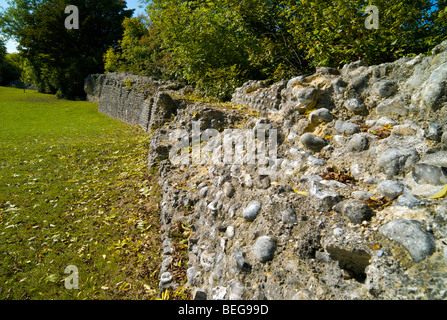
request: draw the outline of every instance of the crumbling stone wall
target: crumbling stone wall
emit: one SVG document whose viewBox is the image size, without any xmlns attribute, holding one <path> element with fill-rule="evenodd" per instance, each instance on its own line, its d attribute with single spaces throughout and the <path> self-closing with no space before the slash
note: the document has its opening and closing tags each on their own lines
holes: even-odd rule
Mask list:
<svg viewBox="0 0 447 320">
<path fill-rule="evenodd" d="M 403 58 L 391 63 L 371 67 L 360 61 L 346 65 L 342 69 L 318 68 L 314 75 L 297 77 L 288 81 L 272 84 L 252 80 L 234 92 L 233 106 L 189 101 L 176 97 L 175 91 L 161 89 L 146 96 L 128 92 L 114 79 L 120 75 L 94 76 L 87 81 L 87 92 L 99 102 L 100 110 L 135 124 L 142 124 L 135 112 L 147 114 L 149 124 L 157 114 L 159 121 L 153 126 L 149 154 L 149 166 L 158 166 L 163 197 L 160 206 L 163 241 L 163 261 L 160 272 L 160 290 L 173 289 L 183 284 L 175 254 L 179 244 L 186 245 L 188 257 L 185 267 L 187 285 L 199 299 L 447 299 L 447 200 L 428 198 L 442 190 L 447 180 L 447 102 L 446 97 L 447 41 L 435 48 L 432 55 Z M 229 147 L 236 151 L 238 139 L 246 141 L 228 164 L 220 158 L 200 158 L 201 154 L 221 155 Z M 252 163 L 249 140 L 258 148 L 274 147 L 275 151 Z M 149 99 L 149 109 L 157 112 L 141 111 Z M 136 109 L 125 113 L 126 107 Z"/>
<path fill-rule="evenodd" d="M 139 125 L 146 131 L 150 131 L 153 127 L 162 122 L 163 119 L 172 117 L 170 112 L 175 114 L 177 107 L 172 100 L 161 93 L 166 90 L 175 89 L 180 89 L 182 86 L 169 82 L 164 82 L 148 77 L 140 76 L 129 73 L 111 73 L 107 74 L 99 74 L 89 75 L 85 81 L 85 90 L 89 101 L 98 102 L 99 111 L 111 117 L 115 118 L 132 125 Z M 160 114 L 159 112 L 165 109 L 166 113 Z"/>
</svg>

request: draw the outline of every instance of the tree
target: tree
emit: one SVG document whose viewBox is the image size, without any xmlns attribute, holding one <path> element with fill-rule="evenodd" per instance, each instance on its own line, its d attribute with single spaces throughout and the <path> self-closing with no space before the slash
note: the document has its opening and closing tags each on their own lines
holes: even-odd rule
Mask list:
<svg viewBox="0 0 447 320">
<path fill-rule="evenodd" d="M 0 61 L 3 61 L 5 58 L 7 53 L 6 46 L 3 40 L 0 37 Z"/>
<path fill-rule="evenodd" d="M 170 59 L 161 48 L 161 41 L 157 38 L 152 26 L 145 23 L 143 17 L 125 18 L 123 22 L 123 28 L 124 30 L 122 38 L 119 42 L 119 48 L 115 49 L 112 47 L 109 48 L 104 56 L 105 68 L 106 72 L 120 71 L 125 72 L 130 72 L 142 75 L 155 77 L 159 79 L 171 79 L 175 78 L 169 67 Z"/>
<path fill-rule="evenodd" d="M 20 69 L 15 65 L 13 60 L 14 56 L 13 54 L 7 54 L 6 46 L 5 46 L 4 42 L 0 37 L 0 85 L 5 85 L 9 83 L 14 80 L 18 80 L 20 76 Z"/>
<path fill-rule="evenodd" d="M 335 1 L 321 0 L 270 0 L 266 1 L 252 0 L 146 0 L 151 26 L 157 34 L 162 49 L 171 56 L 176 70 L 185 80 L 194 84 L 206 93 L 228 99 L 236 86 L 249 79 L 262 80 L 266 79 L 277 80 L 312 72 L 315 66 L 339 67 L 346 63 L 361 59 L 370 64 L 377 64 L 394 60 L 405 55 L 426 53 L 436 44 L 446 38 L 445 25 L 446 10 L 445 1 L 417 0 L 409 2 L 404 0 L 339 0 Z M 378 7 L 380 15 L 380 26 L 378 30 L 365 28 L 368 13 L 364 11 L 369 4 Z"/>
<path fill-rule="evenodd" d="M 6 47 L 4 43 L 0 37 L 0 85 L 4 84 L 3 83 L 4 75 L 4 61 L 6 56 L 7 50 L 6 52 Z"/>
<path fill-rule="evenodd" d="M 7 21 L 6 28 L 8 35 L 19 39 L 19 49 L 27 60 L 34 71 L 35 82 L 38 87 L 39 91 L 53 93 L 57 92 L 59 96 L 72 99 L 86 97 L 83 89 L 85 77 L 91 73 L 100 73 L 104 72 L 103 56 L 110 46 L 117 47 L 123 30 L 121 24 L 125 17 L 131 17 L 133 10 L 125 10 L 126 3 L 122 0 L 15 0 L 11 1 L 12 7 L 2 15 L 2 20 Z M 65 29 L 65 20 L 68 16 L 64 9 L 69 5 L 74 5 L 79 9 L 80 17 L 80 29 Z"/>
<path fill-rule="evenodd" d="M 15 80 L 20 81 L 18 84 L 26 87 L 34 85 L 35 74 L 34 76 L 34 71 L 31 67 L 30 64 L 26 58 L 24 58 L 23 54 L 16 52 L 18 53 L 12 53 L 7 55 L 5 60 L 12 68 L 14 72 L 11 77 L 11 82 Z"/>
<path fill-rule="evenodd" d="M 335 2 L 323 1 L 299 1 L 299 4 L 292 0 L 287 5 L 288 15 L 292 17 L 291 31 L 307 52 L 306 58 L 315 66 L 321 65 L 337 67 L 345 63 L 360 59 L 372 64 L 382 63 L 394 60 L 405 55 L 423 53 L 427 52 L 431 46 L 430 41 L 431 37 L 436 31 L 436 25 L 428 23 L 432 1 L 424 0 L 407 1 L 399 0 L 377 0 L 373 1 L 361 0 L 340 0 Z M 364 9 L 369 5 L 373 5 L 378 7 L 380 15 L 380 25 L 377 30 L 365 28 L 364 23 L 368 15 Z"/>
<path fill-rule="evenodd" d="M 24 19 L 25 15 L 30 12 L 37 9 L 39 5 L 44 0 L 6 0 L 9 6 L 7 10 L 1 13 L 0 14 L 0 30 L 4 36 L 8 38 L 12 38 L 18 41 L 20 40 L 18 33 L 26 27 L 26 23 Z"/>
<path fill-rule="evenodd" d="M 297 72 L 304 72 L 305 65 L 301 64 L 292 46 L 293 40 L 283 29 L 280 18 L 281 10 L 280 1 L 260 1 L 218 0 L 210 1 L 153 0 L 148 2 L 148 11 L 150 22 L 162 43 L 162 48 L 169 53 L 176 67 L 176 73 L 180 74 L 186 81 L 196 84 L 198 88 L 208 94 L 225 99 L 230 97 L 234 89 L 248 79 L 281 78 Z"/>
<path fill-rule="evenodd" d="M 447 39 L 447 0 L 440 0 L 438 1 L 433 1 L 432 10 L 433 8 L 432 14 L 429 20 L 435 31 L 432 35 L 430 41 L 430 45 L 433 46 Z"/>
</svg>

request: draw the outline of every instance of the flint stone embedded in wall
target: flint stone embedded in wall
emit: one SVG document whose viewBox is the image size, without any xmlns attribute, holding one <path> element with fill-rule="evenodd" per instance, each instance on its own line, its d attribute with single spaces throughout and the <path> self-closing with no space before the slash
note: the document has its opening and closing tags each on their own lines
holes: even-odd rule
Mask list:
<svg viewBox="0 0 447 320">
<path fill-rule="evenodd" d="M 447 184 L 447 168 L 445 167 L 431 165 L 425 164 L 417 164 L 413 170 L 413 176 L 416 182 L 420 184 L 425 184 L 423 183 L 434 185 L 443 185 Z"/>
<path fill-rule="evenodd" d="M 253 253 L 256 258 L 261 262 L 264 263 L 273 259 L 276 248 L 276 239 L 273 238 L 268 236 L 262 236 L 257 239 L 253 247 Z"/>
<path fill-rule="evenodd" d="M 344 121 L 340 120 L 337 120 L 334 127 L 337 132 L 341 134 L 353 135 L 357 133 L 360 133 L 360 126 L 354 123 Z"/>
<path fill-rule="evenodd" d="M 382 182 L 377 186 L 376 192 L 381 195 L 385 197 L 389 200 L 393 200 L 397 198 L 400 194 L 402 194 L 405 188 L 404 184 L 398 181 L 391 180 L 387 180 Z"/>
<path fill-rule="evenodd" d="M 365 89 L 368 83 L 368 79 L 366 76 L 362 75 L 359 76 L 355 77 L 354 77 L 349 84 L 349 89 L 353 89 L 357 91 L 361 91 L 361 90 Z"/>
<path fill-rule="evenodd" d="M 389 98 L 381 102 L 376 108 L 376 112 L 378 115 L 401 116 L 406 116 L 413 110 L 407 101 L 401 96 L 399 95 L 393 98 Z"/>
<path fill-rule="evenodd" d="M 355 71 L 359 71 L 359 67 L 362 70 L 367 67 L 367 64 L 364 62 L 360 60 L 359 61 L 353 62 L 349 64 L 344 65 L 341 71 L 341 74 L 347 74 L 351 73 Z"/>
<path fill-rule="evenodd" d="M 262 204 L 258 201 L 251 201 L 245 208 L 243 211 L 243 216 L 247 221 L 252 222 L 255 220 L 259 213 L 262 207 Z"/>
<path fill-rule="evenodd" d="M 415 262 L 419 262 L 432 255 L 436 248 L 435 238 L 430 234 L 422 230 L 420 222 L 415 220 L 396 219 L 381 227 L 379 230 L 381 234 L 390 239 L 395 241 L 404 247 L 409 253 Z"/>
<path fill-rule="evenodd" d="M 394 95 L 397 92 L 398 88 L 396 81 L 392 80 L 383 80 L 375 83 L 372 88 L 372 93 L 377 96 L 381 98 L 387 98 Z"/>
<path fill-rule="evenodd" d="M 336 204 L 343 200 L 343 196 L 334 190 L 326 189 L 323 185 L 316 181 L 310 181 L 309 191 L 309 195 L 313 205 L 316 210 L 320 212 L 330 212 Z"/>
<path fill-rule="evenodd" d="M 296 85 L 282 91 L 282 111 L 284 115 L 286 115 L 294 112 L 305 113 L 309 109 L 313 108 L 317 103 L 321 93 L 316 87 L 310 86 L 304 87 L 300 85 Z"/>
<path fill-rule="evenodd" d="M 363 134 L 356 134 L 349 140 L 348 145 L 347 147 L 349 151 L 355 152 L 359 152 L 367 150 L 369 146 L 369 142 L 365 135 Z"/>
<path fill-rule="evenodd" d="M 321 124 L 322 123 L 326 123 L 331 122 L 334 118 L 328 109 L 324 108 L 320 108 L 320 109 L 314 111 L 310 113 L 309 118 L 309 120 L 312 124 L 317 125 Z"/>
<path fill-rule="evenodd" d="M 433 71 L 422 93 L 422 107 L 431 110 L 436 110 L 440 108 L 442 104 L 447 102 L 447 62 L 443 63 L 443 64 Z"/>
<path fill-rule="evenodd" d="M 412 149 L 401 149 L 393 148 L 387 150 L 381 154 L 378 158 L 377 163 L 377 167 L 381 170 L 386 174 L 389 179 L 399 174 L 401 174 L 411 170 L 413 167 L 420 159 L 418 152 Z"/>
<path fill-rule="evenodd" d="M 346 200 L 339 203 L 334 206 L 333 209 L 347 217 L 352 223 L 356 224 L 360 224 L 364 221 L 370 220 L 373 215 L 373 211 L 364 201 L 351 199 L 350 200 Z"/>
<path fill-rule="evenodd" d="M 306 133 L 301 136 L 300 141 L 305 147 L 306 148 L 311 150 L 315 152 L 319 152 L 323 147 L 327 145 L 327 142 L 323 139 L 310 133 Z"/>
<path fill-rule="evenodd" d="M 344 103 L 346 109 L 354 113 L 355 114 L 364 114 L 367 110 L 366 106 L 364 105 L 362 101 L 356 98 L 354 98 L 346 101 L 345 104 Z"/>
</svg>

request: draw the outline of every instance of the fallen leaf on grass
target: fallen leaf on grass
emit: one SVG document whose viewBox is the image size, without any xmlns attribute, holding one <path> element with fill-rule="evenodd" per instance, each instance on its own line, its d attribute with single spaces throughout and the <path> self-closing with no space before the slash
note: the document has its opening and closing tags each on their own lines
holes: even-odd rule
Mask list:
<svg viewBox="0 0 447 320">
<path fill-rule="evenodd" d="M 52 274 L 48 276 L 45 279 L 46 282 L 53 282 L 53 283 L 57 281 L 57 276 L 56 274 Z"/>
</svg>

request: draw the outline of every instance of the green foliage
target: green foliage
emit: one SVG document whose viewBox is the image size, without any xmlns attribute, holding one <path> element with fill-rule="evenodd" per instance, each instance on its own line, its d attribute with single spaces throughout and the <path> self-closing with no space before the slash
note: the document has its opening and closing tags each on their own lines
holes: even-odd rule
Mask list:
<svg viewBox="0 0 447 320">
<path fill-rule="evenodd" d="M 218 0 L 196 1 L 172 0 L 147 0 L 150 23 L 162 44 L 160 48 L 172 58 L 172 67 L 177 74 L 206 93 L 223 98 L 228 98 L 236 86 L 249 79 L 267 79 L 278 80 L 309 72 L 316 66 L 329 66 L 336 67 L 360 59 L 370 64 L 382 63 L 407 55 L 425 53 L 445 38 L 445 1 L 418 0 L 410 2 L 402 0 L 340 0 L 336 1 L 316 0 L 272 0 L 268 1 L 246 0 Z M 380 15 L 380 26 L 378 30 L 365 28 L 365 21 L 368 16 L 364 9 L 369 5 L 378 6 Z"/>
<path fill-rule="evenodd" d="M 11 54 L 7 54 L 6 46 L 4 44 L 1 38 L 0 40 L 0 85 L 5 85 L 14 80 L 18 80 L 20 77 L 20 69 L 15 65 Z"/>
<path fill-rule="evenodd" d="M 235 87 L 239 86 L 246 80 L 252 78 L 264 78 L 277 75 L 284 76 L 279 70 L 280 63 L 286 63 L 291 71 L 296 71 L 300 69 L 293 61 L 292 54 L 283 49 L 285 38 L 281 36 L 274 19 L 278 12 L 278 5 L 273 1 L 266 2 L 225 0 L 201 1 L 156 0 L 149 3 L 148 12 L 152 24 L 163 44 L 162 48 L 172 56 L 177 73 L 187 81 L 195 84 L 206 93 L 223 99 L 229 98 Z"/>
<path fill-rule="evenodd" d="M 43 0 L 38 1 L 12 0 L 12 5 L 0 18 L 5 24 L 2 30 L 11 37 L 16 37 L 19 41 L 21 51 L 27 60 L 36 84 L 41 92 L 54 93 L 58 92 L 59 96 L 73 99 L 86 97 L 83 89 L 85 77 L 91 73 L 100 73 L 104 72 L 103 56 L 109 46 L 117 46 L 117 42 L 122 33 L 121 24 L 125 17 L 131 16 L 133 10 L 125 10 L 126 4 L 123 0 Z M 65 28 L 65 20 L 67 16 L 64 9 L 69 5 L 74 5 L 78 7 L 80 14 L 80 30 L 69 30 Z"/>
<path fill-rule="evenodd" d="M 0 63 L 2 60 L 3 62 L 5 58 L 7 53 L 6 47 L 2 39 L 0 37 Z"/>
<path fill-rule="evenodd" d="M 429 44 L 433 46 L 447 39 L 447 0 L 441 0 L 437 2 L 437 8 L 433 12 L 431 16 L 431 20 L 434 27 L 435 32 L 432 36 L 430 40 Z"/>
<path fill-rule="evenodd" d="M 17 71 L 15 78 L 15 80 L 19 80 L 23 83 L 27 85 L 32 85 L 34 80 L 33 70 L 30 65 L 29 61 L 25 58 L 24 59 L 23 54 L 19 53 L 13 53 L 7 55 L 6 59 L 10 64 L 14 66 Z"/>
<path fill-rule="evenodd" d="M 152 76 L 161 79 L 171 79 L 175 77 L 171 71 L 169 59 L 168 55 L 160 47 L 161 43 L 154 31 L 151 25 L 147 26 L 141 16 L 137 18 L 125 18 L 122 25 L 123 30 L 122 40 L 119 41 L 119 48 L 110 47 L 104 56 L 105 72 L 112 72 L 117 71 L 128 72 L 148 76 Z"/>
<path fill-rule="evenodd" d="M 360 59 L 370 64 L 375 64 L 394 60 L 402 56 L 411 54 L 424 53 L 431 47 L 431 37 L 435 31 L 435 26 L 430 23 L 430 1 L 420 0 L 409 2 L 405 1 L 385 0 L 368 1 L 364 0 L 339 0 L 330 5 L 325 1 L 300 1 L 300 5 L 293 5 L 294 1 L 290 1 L 288 7 L 288 15 L 295 17 L 292 21 L 293 33 L 307 53 L 305 58 L 309 60 L 313 66 L 331 66 L 338 67 L 345 63 Z M 364 24 L 367 17 L 364 9 L 371 4 L 378 6 L 380 15 L 380 24 L 379 29 L 367 29 Z"/>
<path fill-rule="evenodd" d="M 12 38 L 18 41 L 20 41 L 19 32 L 27 26 L 27 24 L 25 20 L 25 16 L 30 12 L 36 9 L 44 0 L 8 0 L 9 8 L 0 14 L 0 30 L 2 34 L 9 38 Z"/>
<path fill-rule="evenodd" d="M 104 68 L 106 73 L 111 72 L 119 71 L 121 63 L 120 62 L 120 56 L 116 51 L 114 48 L 110 47 L 107 51 L 104 56 Z"/>
<path fill-rule="evenodd" d="M 149 54 L 141 44 L 142 37 L 147 37 L 149 34 L 148 30 L 141 20 L 137 18 L 125 18 L 122 24 L 124 31 L 123 30 L 122 40 L 118 41 L 120 46 L 118 51 L 111 47 L 108 50 L 104 58 L 106 66 L 105 67 L 107 72 L 116 71 L 123 69 L 129 69 L 125 71 L 137 73 L 144 71 L 146 58 L 149 58 Z"/>
</svg>

